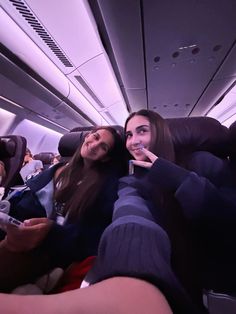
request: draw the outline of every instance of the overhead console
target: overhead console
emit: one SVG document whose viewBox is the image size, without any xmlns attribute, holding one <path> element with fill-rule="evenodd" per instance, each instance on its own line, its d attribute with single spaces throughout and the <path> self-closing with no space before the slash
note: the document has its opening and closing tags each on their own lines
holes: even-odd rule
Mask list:
<svg viewBox="0 0 236 314">
<path fill-rule="evenodd" d="M 0 28 L 9 30 L 1 33 L 1 43 L 41 77 L 61 95 L 58 109 L 63 106 L 63 102 L 67 104 L 67 110 L 63 111 L 68 114 L 68 105 L 73 110 L 75 116 L 81 114 L 81 125 L 123 124 L 128 114 L 126 105 L 109 60 L 103 46 L 92 14 L 86 1 L 80 1 L 72 0 L 68 2 L 52 0 L 47 2 L 31 0 L 7 0 L 2 3 L 3 8 L 0 13 Z M 70 112 L 70 117 L 74 115 Z"/>
</svg>

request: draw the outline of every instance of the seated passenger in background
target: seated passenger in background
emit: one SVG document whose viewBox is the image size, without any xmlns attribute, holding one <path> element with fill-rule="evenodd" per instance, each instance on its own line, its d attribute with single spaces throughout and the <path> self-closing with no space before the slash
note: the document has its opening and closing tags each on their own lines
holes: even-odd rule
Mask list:
<svg viewBox="0 0 236 314">
<path fill-rule="evenodd" d="M 54 165 L 60 162 L 61 157 L 58 153 L 58 155 L 55 155 L 52 160 L 52 165 Z"/>
<path fill-rule="evenodd" d="M 0 187 L 1 185 L 4 180 L 6 176 L 6 172 L 4 163 L 1 161 L 0 162 Z"/>
<path fill-rule="evenodd" d="M 23 193 L 21 197 L 13 198 L 10 214 L 21 220 L 28 219 L 19 228 L 8 226 L 6 236 L 1 243 L 0 256 L 0 291 L 8 291 L 20 284 L 26 283 L 53 267 L 66 267 L 73 262 L 83 260 L 89 256 L 97 255 L 97 248 L 101 234 L 105 228 L 111 221 L 114 203 L 117 197 L 118 178 L 122 175 L 123 142 L 122 137 L 116 130 L 110 127 L 101 127 L 95 129 L 88 134 L 68 164 L 64 165 L 59 163 L 26 183 L 30 190 Z M 44 259 L 40 258 L 40 252 L 43 252 Z M 30 219 L 32 217 L 46 217 Z"/>
<path fill-rule="evenodd" d="M 27 147 L 24 159 L 23 165 L 20 171 L 20 174 L 23 180 L 26 181 L 30 178 L 36 175 L 42 171 L 43 169 L 43 164 L 41 160 L 34 160 L 30 150 Z"/>
<path fill-rule="evenodd" d="M 224 291 L 236 290 L 236 274 L 235 270 L 236 258 L 236 245 L 234 240 L 236 236 L 236 185 L 226 174 L 223 181 L 222 172 L 224 168 L 224 174 L 229 170 L 228 165 L 216 157 L 208 153 L 199 153 L 194 156 L 189 166 L 199 173 L 189 171 L 175 164 L 174 151 L 170 131 L 165 121 L 156 112 L 141 110 L 130 115 L 125 124 L 126 140 L 126 147 L 130 154 L 135 160 L 131 163 L 135 165 L 134 175 L 127 178 L 127 183 L 137 188 L 140 194 L 144 197 L 151 200 L 154 205 L 151 210 L 156 222 L 166 230 L 170 238 L 173 252 L 172 262 L 178 276 L 193 296 L 198 291 L 191 291 L 191 285 L 199 286 L 199 288 L 220 289 Z M 187 270 L 191 264 L 194 269 Z M 199 300 L 201 296 L 199 292 Z"/>
</svg>

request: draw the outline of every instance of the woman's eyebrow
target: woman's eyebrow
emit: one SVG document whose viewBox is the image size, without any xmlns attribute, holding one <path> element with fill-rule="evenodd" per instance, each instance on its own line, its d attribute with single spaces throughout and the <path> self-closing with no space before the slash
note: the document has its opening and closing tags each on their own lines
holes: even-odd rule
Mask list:
<svg viewBox="0 0 236 314">
<path fill-rule="evenodd" d="M 150 125 L 141 125 L 137 127 L 136 128 L 137 132 L 138 130 L 143 128 L 144 127 L 148 127 L 149 129 Z"/>
<path fill-rule="evenodd" d="M 126 131 L 125 133 L 125 137 L 126 136 L 130 134 L 132 134 L 132 132 L 130 131 Z"/>
</svg>

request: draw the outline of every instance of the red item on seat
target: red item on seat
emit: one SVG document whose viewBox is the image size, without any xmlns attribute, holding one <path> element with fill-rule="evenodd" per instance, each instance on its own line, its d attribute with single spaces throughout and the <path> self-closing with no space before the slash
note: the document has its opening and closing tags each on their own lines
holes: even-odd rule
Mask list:
<svg viewBox="0 0 236 314">
<path fill-rule="evenodd" d="M 91 269 L 95 260 L 96 256 L 91 256 L 80 262 L 75 262 L 66 270 L 61 283 L 59 287 L 52 293 L 58 293 L 76 289 L 80 288 L 81 284 L 89 270 Z"/>
</svg>

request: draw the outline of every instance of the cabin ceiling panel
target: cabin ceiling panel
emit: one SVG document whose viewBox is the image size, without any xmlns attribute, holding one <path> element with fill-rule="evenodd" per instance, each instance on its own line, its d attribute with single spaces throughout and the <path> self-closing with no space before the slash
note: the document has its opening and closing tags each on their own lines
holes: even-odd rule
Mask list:
<svg viewBox="0 0 236 314">
<path fill-rule="evenodd" d="M 129 100 L 129 103 L 132 109 L 132 111 L 137 111 L 144 108 L 147 108 L 147 102 L 146 93 L 146 89 L 125 89 L 125 92 Z"/>
<path fill-rule="evenodd" d="M 216 80 L 212 81 L 199 101 L 192 111 L 190 116 L 193 116 L 206 115 L 211 108 L 212 108 L 214 104 L 218 102 L 224 92 L 234 83 L 235 79 L 235 78 L 232 77 L 231 79 L 227 78 L 219 79 L 221 80 Z"/>
<path fill-rule="evenodd" d="M 214 78 L 214 80 L 220 79 L 228 77 L 230 78 L 232 77 L 236 77 L 236 61 L 235 63 L 236 57 L 236 27 L 235 30 L 235 43 L 231 51 L 226 58 L 223 63 L 219 70 Z M 235 17 L 236 19 L 236 15 L 235 13 Z"/>
<path fill-rule="evenodd" d="M 177 111 L 180 110 L 186 117 L 195 105 L 208 84 L 212 79 L 229 51 L 235 39 L 235 35 L 236 23 L 235 15 L 236 9 L 236 3 L 233 1 L 224 2 L 222 1 L 214 2 L 214 6 L 211 1 L 187 1 L 175 2 L 168 0 L 160 4 L 158 1 L 144 0 L 143 4 L 145 49 L 146 53 L 146 65 L 148 96 L 148 106 L 150 109 L 156 106 L 162 106 L 166 104 L 168 109 L 160 111 L 166 117 L 175 116 L 176 112 L 172 109 L 174 104 L 178 104 L 181 106 L 176 106 Z"/>
<path fill-rule="evenodd" d="M 210 105 L 210 97 L 217 98 L 210 92 L 209 97 L 205 94 L 210 88 L 211 82 L 215 79 L 234 76 L 235 70 L 235 57 L 233 47 L 235 40 L 236 21 L 235 17 L 236 5 L 235 0 L 223 1 L 198 1 L 192 0 L 174 1 L 170 0 L 162 1 L 147 0 L 135 1 L 119 1 L 97 0 L 98 5 L 103 22 L 105 26 L 105 32 L 101 26 L 104 35 L 108 36 L 109 40 L 104 36 L 106 42 L 110 43 L 115 61 L 118 68 L 116 75 L 121 78 L 120 82 L 121 88 L 126 95 L 132 111 L 144 106 L 159 112 L 165 117 L 171 117 L 188 116 L 196 112 L 200 115 L 204 113 Z M 219 84 L 215 84 L 212 88 L 217 96 L 226 90 L 230 80 L 222 80 Z M 147 90 L 146 101 L 143 100 L 143 93 L 135 90 Z M 90 4 L 96 14 L 96 8 L 91 0 Z M 99 13 L 95 18 L 99 21 Z M 194 110 L 195 106 L 199 109 Z"/>
</svg>

